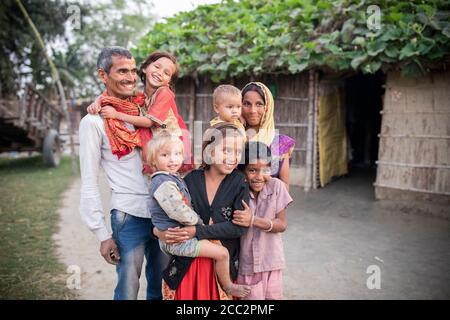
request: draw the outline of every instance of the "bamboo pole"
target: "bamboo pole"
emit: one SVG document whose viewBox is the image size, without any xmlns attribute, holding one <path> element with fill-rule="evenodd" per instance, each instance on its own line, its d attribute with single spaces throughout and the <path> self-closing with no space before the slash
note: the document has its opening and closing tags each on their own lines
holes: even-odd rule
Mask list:
<svg viewBox="0 0 450 320">
<path fill-rule="evenodd" d="M 317 189 L 318 185 L 317 183 L 318 157 L 319 159 L 318 150 L 318 89 L 319 75 L 316 71 L 315 73 L 314 82 L 314 119 L 313 142 L 313 171 L 312 176 L 313 180 L 312 183 L 313 189 Z"/>
<path fill-rule="evenodd" d="M 444 135 L 403 135 L 399 134 L 393 135 L 383 134 L 379 134 L 378 137 L 381 138 L 404 138 L 409 139 L 407 138 L 414 139 L 450 139 L 450 136 Z"/>
<path fill-rule="evenodd" d="M 31 28 L 35 36 L 37 41 L 43 52 L 49 64 L 51 71 L 52 76 L 56 83 L 58 91 L 60 95 L 63 112 L 65 117 L 68 122 L 68 126 L 70 139 L 70 143 L 72 168 L 72 173 L 75 174 L 78 172 L 77 167 L 77 161 L 75 155 L 74 143 L 73 138 L 73 127 L 69 116 L 67 103 L 63 86 L 62 85 L 58 71 L 52 60 L 48 54 L 44 43 L 42 38 L 40 34 L 22 3 L 21 0 L 15 0 L 21 11 Z"/>
<path fill-rule="evenodd" d="M 314 71 L 310 69 L 309 74 L 309 88 L 308 95 L 309 99 L 308 104 L 309 105 L 308 112 L 308 120 L 307 141 L 306 164 L 306 169 L 304 190 L 307 192 L 310 190 L 312 183 L 311 184 L 312 178 L 312 160 L 313 144 L 313 140 L 314 108 Z"/>
<path fill-rule="evenodd" d="M 450 195 L 450 192 L 442 191 L 435 191 L 422 189 L 410 187 L 411 188 L 406 187 L 402 187 L 389 185 L 380 183 L 374 183 L 373 186 L 376 187 L 388 188 L 392 189 L 396 189 L 405 191 L 409 191 L 425 193 L 431 194 L 444 195 Z"/>
<path fill-rule="evenodd" d="M 421 168 L 440 169 L 450 169 L 450 165 L 439 165 L 437 164 L 431 165 L 417 164 L 407 163 L 393 162 L 377 160 L 376 163 L 377 164 L 385 166 L 405 167 L 417 168 Z"/>
<path fill-rule="evenodd" d="M 189 128 L 191 139 L 193 139 L 194 135 L 194 125 L 195 113 L 196 93 L 195 95 L 196 90 L 196 86 L 194 81 L 191 81 L 190 94 L 188 95 L 190 99 L 189 100 L 189 124 Z M 193 142 L 192 145 L 193 147 Z"/>
</svg>

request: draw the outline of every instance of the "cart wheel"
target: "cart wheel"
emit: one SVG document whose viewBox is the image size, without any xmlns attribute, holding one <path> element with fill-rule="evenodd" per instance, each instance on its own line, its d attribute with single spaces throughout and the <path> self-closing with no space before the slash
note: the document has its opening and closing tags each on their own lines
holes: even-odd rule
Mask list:
<svg viewBox="0 0 450 320">
<path fill-rule="evenodd" d="M 54 167 L 58 166 L 60 162 L 61 152 L 61 145 L 59 137 L 57 131 L 53 129 L 49 130 L 45 137 L 43 145 L 43 157 L 45 166 Z"/>
</svg>

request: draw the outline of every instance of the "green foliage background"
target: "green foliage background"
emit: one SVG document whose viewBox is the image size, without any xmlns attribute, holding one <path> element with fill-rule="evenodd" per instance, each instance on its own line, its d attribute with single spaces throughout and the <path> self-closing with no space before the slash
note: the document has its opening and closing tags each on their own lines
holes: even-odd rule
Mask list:
<svg viewBox="0 0 450 320">
<path fill-rule="evenodd" d="M 243 0 L 239 1 L 227 0 L 218 4 L 201 6 L 191 12 L 184 12 L 155 25 L 149 33 L 141 39 L 134 53 L 140 61 L 152 51 L 158 49 L 170 51 L 177 56 L 182 67 L 181 76 L 210 75 L 213 81 L 246 74 L 258 75 L 262 73 L 297 73 L 309 68 L 318 68 L 330 71 L 360 70 L 364 73 L 373 73 L 381 68 L 385 70 L 397 65 L 405 75 L 421 75 L 428 69 L 443 64 L 450 51 L 450 2 L 441 0 L 420 1 L 388 0 L 372 0 L 368 1 L 344 0 L 325 1 L 321 0 Z M 367 10 L 370 5 L 377 5 L 381 10 L 381 30 L 370 30 L 366 21 L 373 19 L 373 12 Z"/>
</svg>

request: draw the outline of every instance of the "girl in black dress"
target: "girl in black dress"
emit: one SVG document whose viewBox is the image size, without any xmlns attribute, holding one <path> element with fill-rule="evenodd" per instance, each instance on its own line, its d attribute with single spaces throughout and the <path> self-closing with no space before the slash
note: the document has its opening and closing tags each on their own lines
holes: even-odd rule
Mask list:
<svg viewBox="0 0 450 320">
<path fill-rule="evenodd" d="M 191 226 L 155 233 L 167 242 L 176 242 L 196 237 L 200 239 L 215 239 L 228 249 L 230 257 L 230 269 L 231 277 L 234 281 L 237 276 L 240 240 L 240 236 L 247 231 L 246 227 L 235 224 L 248 225 L 251 219 L 251 214 L 247 205 L 249 197 L 249 190 L 243 174 L 235 168 L 239 163 L 245 140 L 238 128 L 231 124 L 222 123 L 208 129 L 204 134 L 203 143 L 203 160 L 202 167 L 189 173 L 184 179 L 191 195 L 193 208 L 201 217 L 205 225 Z M 216 280 L 212 260 L 208 258 L 199 258 L 173 257 L 163 274 L 164 283 L 163 288 L 163 295 L 165 299 L 197 300 L 226 299 L 227 295 L 222 290 Z M 239 212 L 239 221 L 233 219 L 234 212 Z"/>
</svg>

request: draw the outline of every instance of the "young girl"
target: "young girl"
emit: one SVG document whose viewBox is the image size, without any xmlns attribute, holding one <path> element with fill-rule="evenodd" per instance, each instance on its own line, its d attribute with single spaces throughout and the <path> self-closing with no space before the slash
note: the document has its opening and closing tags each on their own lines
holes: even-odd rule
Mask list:
<svg viewBox="0 0 450 320">
<path fill-rule="evenodd" d="M 249 192 L 243 173 L 235 169 L 240 160 L 245 138 L 237 127 L 228 123 L 220 123 L 206 130 L 203 139 L 203 161 L 202 168 L 190 172 L 184 179 L 192 197 L 193 208 L 201 217 L 205 225 L 188 226 L 181 228 L 170 228 L 164 232 L 160 232 L 155 228 L 154 232 L 161 239 L 169 243 L 184 241 L 195 236 L 200 240 L 205 239 L 217 239 L 228 250 L 230 258 L 230 275 L 233 282 L 237 277 L 239 256 L 240 238 L 248 228 L 235 224 L 250 220 L 251 215 L 247 205 Z M 200 300 L 227 299 L 216 279 L 212 260 L 207 258 L 190 258 L 174 256 L 163 274 L 163 299 Z M 239 214 L 239 218 L 234 217 Z"/>
<path fill-rule="evenodd" d="M 241 237 L 241 247 L 239 273 L 237 283 L 251 285 L 251 293 L 244 298 L 251 300 L 265 300 L 282 299 L 282 270 L 285 264 L 281 234 L 287 227 L 285 208 L 293 201 L 284 184 L 280 179 L 270 177 L 271 167 L 271 151 L 266 145 L 260 142 L 248 142 L 245 151 L 245 162 L 239 166 L 243 171 L 250 188 L 250 207 L 253 214 L 249 222 L 241 220 L 240 213 L 235 214 L 236 223 L 243 226 L 250 225 L 247 233 Z"/>
<path fill-rule="evenodd" d="M 152 176 L 149 193 L 153 195 L 150 201 L 150 211 L 152 214 L 152 222 L 158 230 L 164 231 L 169 228 L 173 228 L 185 225 L 203 225 L 202 221 L 196 212 L 190 208 L 191 198 L 185 183 L 178 174 L 183 161 L 183 144 L 179 138 L 168 133 L 162 132 L 152 139 L 149 145 L 147 158 L 150 165 L 157 170 Z M 244 298 L 249 292 L 249 287 L 245 285 L 238 285 L 231 282 L 229 268 L 229 255 L 227 249 L 208 240 L 199 240 L 195 237 L 182 243 L 170 244 L 160 240 L 160 247 L 166 253 L 172 255 L 188 257 L 206 257 L 215 259 L 215 268 L 219 281 L 226 293 L 236 297 Z"/>
<path fill-rule="evenodd" d="M 147 144 L 151 140 L 153 135 L 163 129 L 181 138 L 184 144 L 185 152 L 184 158 L 185 163 L 181 171 L 187 171 L 193 168 L 189 135 L 187 128 L 181 116 L 179 115 L 175 101 L 175 96 L 170 87 L 174 82 L 178 76 L 178 65 L 175 57 L 167 52 L 157 51 L 149 55 L 146 60 L 142 63 L 138 73 L 144 84 L 144 93 L 139 93 L 133 98 L 133 102 L 138 105 L 140 110 L 139 115 L 132 115 L 118 111 L 115 106 L 111 106 L 107 99 L 100 99 L 88 107 L 88 112 L 94 114 L 100 113 L 105 119 L 115 119 L 132 124 L 138 127 L 151 129 L 139 129 L 140 144 L 143 149 L 143 153 L 144 163 L 148 162 L 145 159 Z M 147 164 L 144 168 L 144 172 L 151 173 L 152 169 Z"/>
</svg>

